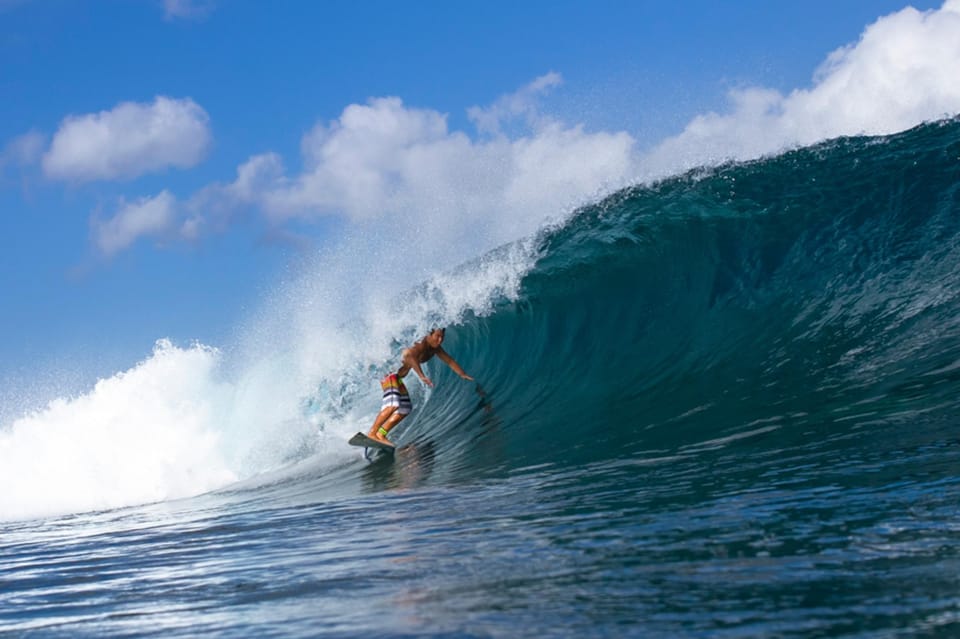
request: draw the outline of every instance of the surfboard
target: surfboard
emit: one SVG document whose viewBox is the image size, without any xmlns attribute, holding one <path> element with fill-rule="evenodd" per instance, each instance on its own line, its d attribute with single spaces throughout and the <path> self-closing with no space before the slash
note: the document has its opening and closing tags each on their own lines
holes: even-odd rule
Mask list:
<svg viewBox="0 0 960 639">
<path fill-rule="evenodd" d="M 377 449 L 392 453 L 395 449 L 395 446 L 369 437 L 361 432 L 357 432 L 348 442 L 349 445 L 360 447 Z"/>
</svg>

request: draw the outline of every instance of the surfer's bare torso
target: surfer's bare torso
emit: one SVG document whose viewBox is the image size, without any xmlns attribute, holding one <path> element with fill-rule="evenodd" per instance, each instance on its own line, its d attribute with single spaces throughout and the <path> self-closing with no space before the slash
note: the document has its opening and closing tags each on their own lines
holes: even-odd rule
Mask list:
<svg viewBox="0 0 960 639">
<path fill-rule="evenodd" d="M 424 374 L 420 365 L 437 356 L 449 366 L 456 373 L 466 379 L 471 379 L 449 355 L 441 346 L 444 336 L 442 332 L 436 331 L 402 351 L 402 364 L 396 374 L 403 379 L 412 369 L 427 386 L 433 386 L 433 382 Z"/>
</svg>

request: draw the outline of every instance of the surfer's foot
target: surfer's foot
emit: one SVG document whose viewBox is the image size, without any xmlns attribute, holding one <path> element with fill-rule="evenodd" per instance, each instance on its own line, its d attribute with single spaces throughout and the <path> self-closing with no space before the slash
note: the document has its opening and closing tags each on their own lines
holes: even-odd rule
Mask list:
<svg viewBox="0 0 960 639">
<path fill-rule="evenodd" d="M 392 442 L 384 437 L 382 437 L 378 435 L 373 435 L 372 438 L 383 443 L 388 445 L 392 447 L 394 446 L 393 442 Z"/>
</svg>

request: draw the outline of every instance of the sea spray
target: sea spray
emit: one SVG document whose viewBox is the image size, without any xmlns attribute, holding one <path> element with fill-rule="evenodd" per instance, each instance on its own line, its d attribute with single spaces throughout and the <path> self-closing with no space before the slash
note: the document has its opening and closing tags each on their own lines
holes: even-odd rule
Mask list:
<svg viewBox="0 0 960 639">
<path fill-rule="evenodd" d="M 114 508 L 197 495 L 313 457 L 321 467 L 341 465 L 352 453 L 343 443 L 352 432 L 366 429 L 379 407 L 378 377 L 395 365 L 401 350 L 433 325 L 449 325 L 492 312 L 499 301 L 517 298 L 523 275 L 535 264 L 536 241 L 528 239 L 509 244 L 387 297 L 380 297 L 378 286 L 362 287 L 356 262 L 319 259 L 265 303 L 234 344 L 223 350 L 198 344 L 184 348 L 159 339 L 151 355 L 130 369 L 100 380 L 88 391 L 58 398 L 24 416 L 9 420 L 0 431 L 0 477 L 10 488 L 0 496 L 0 519 L 16 519 Z M 413 384 L 414 399 L 422 409 L 430 391 Z M 367 282 L 378 281 L 375 269 L 362 277 Z"/>
<path fill-rule="evenodd" d="M 231 394 L 230 388 L 215 379 L 219 356 L 217 350 L 200 345 L 183 349 L 161 339 L 150 356 L 132 368 L 100 381 L 88 392 L 75 397 L 54 399 L 44 408 L 23 416 L 0 430 L 0 498 L 0 519 L 13 519 L 110 508 L 195 495 L 225 485 L 237 478 L 221 453 L 222 425 L 219 420 L 222 402 Z"/>
</svg>

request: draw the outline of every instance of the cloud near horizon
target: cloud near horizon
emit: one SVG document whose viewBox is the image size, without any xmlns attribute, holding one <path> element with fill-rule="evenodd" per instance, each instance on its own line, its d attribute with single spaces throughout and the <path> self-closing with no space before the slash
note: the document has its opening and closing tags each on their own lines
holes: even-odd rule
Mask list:
<svg viewBox="0 0 960 639">
<path fill-rule="evenodd" d="M 841 136 L 858 135 L 885 135 L 905 130 L 924 122 L 953 116 L 960 112 L 960 0 L 946 0 L 940 9 L 920 12 L 911 6 L 881 18 L 867 26 L 857 42 L 834 50 L 814 73 L 812 86 L 785 94 L 771 89 L 750 86 L 729 92 L 730 110 L 726 113 L 708 113 L 694 118 L 679 135 L 665 140 L 643 160 L 661 174 L 728 160 L 745 160 Z"/>
<path fill-rule="evenodd" d="M 171 167 L 183 169 L 193 167 L 204 158 L 212 140 L 207 113 L 191 99 L 174 99 L 159 95 L 152 103 L 123 102 L 111 110 L 90 114 L 69 116 L 63 120 L 42 160 L 43 171 L 48 178 L 73 182 L 130 179 Z"/>
<path fill-rule="evenodd" d="M 459 246 L 465 251 L 488 248 L 532 232 L 542 223 L 627 184 L 662 177 L 697 166 L 730 160 L 745 160 L 842 135 L 889 134 L 960 112 L 960 0 L 947 0 L 940 9 L 922 12 L 909 7 L 868 24 L 858 41 L 832 52 L 813 76 L 812 85 L 784 94 L 765 87 L 745 87 L 731 92 L 728 112 L 698 115 L 678 134 L 641 153 L 632 134 L 622 131 L 590 131 L 582 124 L 567 124 L 542 112 L 541 96 L 562 84 L 561 74 L 550 72 L 486 107 L 471 107 L 466 113 L 476 128 L 476 135 L 450 129 L 445 114 L 430 109 L 409 107 L 398 97 L 381 97 L 345 107 L 337 119 L 316 124 L 301 140 L 301 169 L 290 173 L 280 155 L 272 152 L 253 156 L 239 166 L 233 183 L 210 185 L 186 200 L 164 224 L 128 224 L 126 238 L 136 233 L 195 238 L 208 231 L 228 228 L 237 209 L 255 210 L 274 229 L 292 221 L 311 223 L 332 215 L 348 222 L 358 234 L 376 235 L 382 227 L 428 230 L 432 238 Z M 140 219 L 125 209 L 121 218 Z"/>
</svg>

